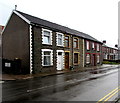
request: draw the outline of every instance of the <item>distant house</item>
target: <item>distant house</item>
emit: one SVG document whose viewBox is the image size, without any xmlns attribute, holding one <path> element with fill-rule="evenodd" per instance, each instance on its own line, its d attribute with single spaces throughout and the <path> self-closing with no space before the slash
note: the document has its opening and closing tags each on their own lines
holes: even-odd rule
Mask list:
<svg viewBox="0 0 120 103">
<path fill-rule="evenodd" d="M 102 43 L 89 35 L 69 28 L 64 26 L 59 25 L 39 18 L 23 13 L 19 11 L 13 11 L 13 12 L 2 34 L 3 40 L 3 59 L 13 60 L 17 59 L 21 60 L 21 64 L 19 72 L 22 74 L 31 73 L 50 72 L 58 70 L 68 69 L 79 69 L 86 66 L 92 66 L 101 65 L 102 61 L 101 54 L 102 56 L 101 47 Z M 9 67 L 12 66 L 10 63 L 6 63 L 2 65 L 5 65 Z"/>
<path fill-rule="evenodd" d="M 103 44 L 102 48 L 103 56 L 103 60 L 112 61 L 117 61 L 118 59 L 118 49 L 117 48 L 113 48 L 108 46 L 104 44 Z"/>
</svg>

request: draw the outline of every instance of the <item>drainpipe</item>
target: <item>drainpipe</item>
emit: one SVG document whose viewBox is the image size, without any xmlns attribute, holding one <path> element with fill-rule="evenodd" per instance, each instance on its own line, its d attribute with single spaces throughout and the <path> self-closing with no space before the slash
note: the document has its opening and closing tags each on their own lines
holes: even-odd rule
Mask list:
<svg viewBox="0 0 120 103">
<path fill-rule="evenodd" d="M 72 43 L 71 41 L 72 49 L 72 66 L 71 66 L 73 70 L 74 66 L 74 62 L 73 64 L 74 60 L 73 56 L 74 58 L 73 54 L 74 56 L 73 51 L 73 36 L 71 34 L 71 37 L 72 41 L 71 39 Z"/>
</svg>

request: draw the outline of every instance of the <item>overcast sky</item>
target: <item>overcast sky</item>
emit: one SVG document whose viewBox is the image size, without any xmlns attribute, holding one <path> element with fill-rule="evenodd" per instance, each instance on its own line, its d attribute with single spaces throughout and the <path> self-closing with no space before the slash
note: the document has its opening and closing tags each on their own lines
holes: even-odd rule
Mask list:
<svg viewBox="0 0 120 103">
<path fill-rule="evenodd" d="M 16 4 L 17 6 L 17 10 L 35 16 L 39 17 L 39 18 L 47 20 L 61 25 L 66 26 L 73 29 L 86 33 L 92 36 L 101 41 L 106 40 L 108 45 L 114 47 L 115 44 L 118 44 L 118 1 L 120 0 L 0 0 L 0 25 L 6 25 L 8 19 L 12 11 L 15 7 Z"/>
</svg>

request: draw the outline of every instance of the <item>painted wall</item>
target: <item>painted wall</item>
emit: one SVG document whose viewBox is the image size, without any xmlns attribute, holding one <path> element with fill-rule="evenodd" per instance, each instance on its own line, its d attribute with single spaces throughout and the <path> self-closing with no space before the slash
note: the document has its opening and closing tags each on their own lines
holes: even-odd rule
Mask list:
<svg viewBox="0 0 120 103">
<path fill-rule="evenodd" d="M 21 65 L 22 71 L 20 72 L 25 73 L 29 73 L 29 64 L 30 66 L 29 61 L 29 25 L 15 14 L 13 12 L 13 14 L 8 22 L 7 26 L 6 26 L 4 31 L 2 35 L 2 48 L 3 52 L 2 52 L 3 54 L 2 55 L 4 59 L 13 60 L 16 58 L 21 59 Z"/>
</svg>

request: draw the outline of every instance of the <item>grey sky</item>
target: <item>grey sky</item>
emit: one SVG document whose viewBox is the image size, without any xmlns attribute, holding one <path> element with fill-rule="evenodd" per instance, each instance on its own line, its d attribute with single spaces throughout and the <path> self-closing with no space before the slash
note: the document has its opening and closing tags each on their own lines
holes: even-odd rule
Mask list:
<svg viewBox="0 0 120 103">
<path fill-rule="evenodd" d="M 15 7 L 13 6 L 18 5 L 17 10 L 24 12 L 29 14 L 58 24 L 69 27 L 88 34 L 92 36 L 101 41 L 104 40 L 106 40 L 108 45 L 113 46 L 118 43 L 118 1 L 120 0 L 0 0 L 0 19 L 1 17 L 0 22 L 1 25 L 5 25 L 12 11 Z"/>
</svg>

